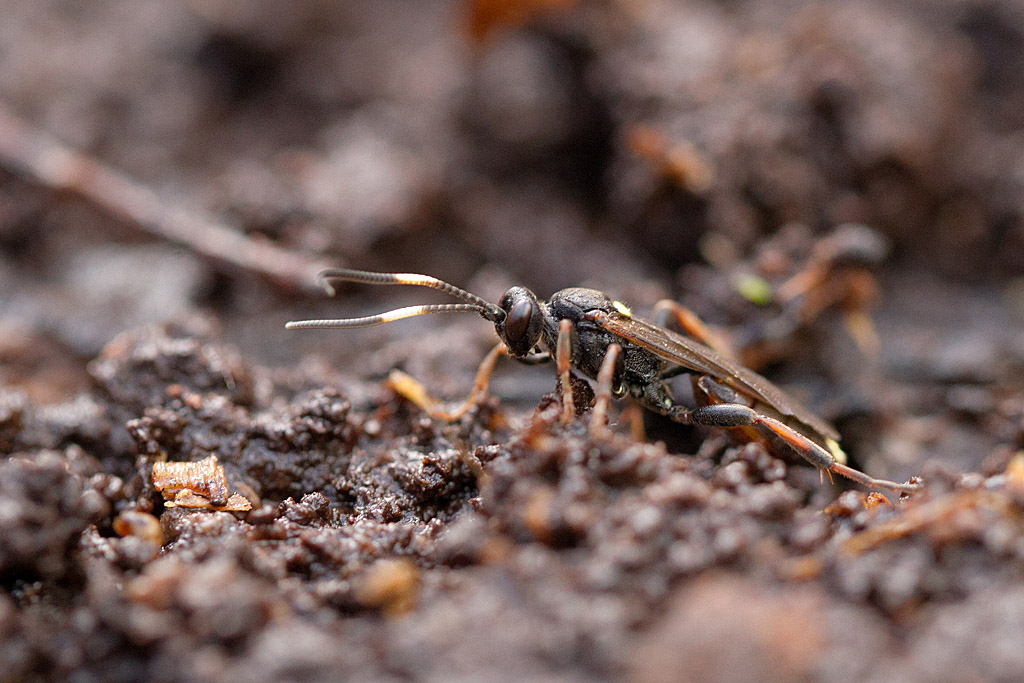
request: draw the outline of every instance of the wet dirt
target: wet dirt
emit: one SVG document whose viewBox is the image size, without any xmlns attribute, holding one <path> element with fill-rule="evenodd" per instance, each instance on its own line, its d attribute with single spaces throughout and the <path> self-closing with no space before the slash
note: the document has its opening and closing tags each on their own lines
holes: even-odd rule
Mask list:
<svg viewBox="0 0 1024 683">
<path fill-rule="evenodd" d="M 345 286 L 330 300 L 161 239 L 73 192 L 53 192 L 7 163 L 0 166 L 0 681 L 558 680 L 703 681 L 1019 680 L 1024 673 L 1024 212 L 1019 134 L 1024 121 L 1024 16 L 1014 3 L 760 3 L 468 2 L 127 3 L 1 3 L 0 107 L 131 176 L 174 205 L 203 207 L 254 239 L 346 267 L 431 273 L 495 302 L 514 283 L 547 295 L 563 286 L 597 286 L 647 318 L 656 300 L 670 296 L 696 311 L 717 341 L 837 426 L 851 464 L 880 478 L 922 477 L 923 490 L 905 498 L 868 492 L 721 431 L 677 425 L 615 402 L 608 436 L 591 433 L 586 399 L 575 422 L 563 426 L 553 370 L 500 361 L 489 395 L 455 423 L 432 419 L 388 387 L 387 373 L 398 367 L 453 404 L 469 391 L 477 365 L 494 343 L 493 326 L 472 316 L 428 316 L 359 331 L 285 332 L 287 319 L 361 315 L 444 298 L 427 290 Z M 182 508 L 153 485 L 153 463 L 201 462 L 213 455 L 250 512 Z M 689 382 L 681 377 L 673 391 L 691 401 Z"/>
</svg>

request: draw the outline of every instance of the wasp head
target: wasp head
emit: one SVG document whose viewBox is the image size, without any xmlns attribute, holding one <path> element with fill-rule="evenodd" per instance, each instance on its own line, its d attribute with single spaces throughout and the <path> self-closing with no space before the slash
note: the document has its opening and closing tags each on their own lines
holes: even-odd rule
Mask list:
<svg viewBox="0 0 1024 683">
<path fill-rule="evenodd" d="M 505 313 L 504 318 L 495 322 L 495 330 L 513 356 L 520 357 L 528 355 L 541 339 L 543 324 L 543 307 L 533 292 L 521 286 L 515 286 L 506 291 L 502 297 L 499 306 Z"/>
</svg>

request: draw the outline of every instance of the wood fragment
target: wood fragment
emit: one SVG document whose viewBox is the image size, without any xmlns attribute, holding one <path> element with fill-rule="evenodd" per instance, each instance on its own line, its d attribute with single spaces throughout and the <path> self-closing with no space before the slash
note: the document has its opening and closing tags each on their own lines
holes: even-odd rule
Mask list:
<svg viewBox="0 0 1024 683">
<path fill-rule="evenodd" d="M 158 462 L 153 464 L 152 479 L 154 487 L 163 494 L 167 507 L 180 507 L 198 509 L 211 509 L 221 511 L 248 511 L 252 509 L 251 503 L 243 496 L 237 493 L 229 494 L 224 469 L 218 463 L 215 454 L 197 462 Z"/>
</svg>

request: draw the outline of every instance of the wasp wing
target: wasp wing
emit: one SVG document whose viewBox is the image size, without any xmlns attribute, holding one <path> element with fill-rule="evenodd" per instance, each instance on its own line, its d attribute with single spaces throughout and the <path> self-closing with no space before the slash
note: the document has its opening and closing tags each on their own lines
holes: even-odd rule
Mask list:
<svg viewBox="0 0 1024 683">
<path fill-rule="evenodd" d="M 762 376 L 723 356 L 709 347 L 679 334 L 635 318 L 599 311 L 588 316 L 601 327 L 650 352 L 664 360 L 692 371 L 708 375 L 790 418 L 794 419 L 829 439 L 839 439 L 835 429 Z"/>
</svg>

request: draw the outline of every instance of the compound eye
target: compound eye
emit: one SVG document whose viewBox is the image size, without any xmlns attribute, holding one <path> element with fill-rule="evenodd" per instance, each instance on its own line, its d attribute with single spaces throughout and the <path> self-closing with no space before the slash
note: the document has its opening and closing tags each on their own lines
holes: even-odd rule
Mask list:
<svg viewBox="0 0 1024 683">
<path fill-rule="evenodd" d="M 509 342 L 514 346 L 524 339 L 527 333 L 534 311 L 534 303 L 528 299 L 524 298 L 516 302 L 508 312 L 505 322 L 505 333 Z"/>
</svg>

